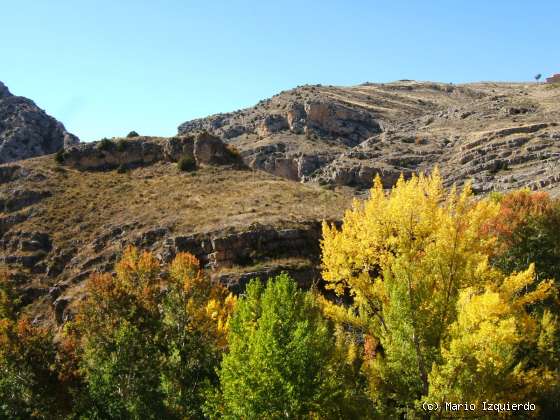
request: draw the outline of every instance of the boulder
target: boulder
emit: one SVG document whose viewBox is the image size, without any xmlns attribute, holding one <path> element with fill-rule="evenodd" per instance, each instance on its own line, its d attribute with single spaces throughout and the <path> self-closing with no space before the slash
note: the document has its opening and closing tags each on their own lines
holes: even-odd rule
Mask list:
<svg viewBox="0 0 560 420">
<path fill-rule="evenodd" d="M 358 144 L 368 138 L 382 131 L 380 123 L 372 118 L 370 114 L 362 110 L 357 110 L 335 102 L 317 101 L 312 101 L 305 104 L 306 122 L 307 129 L 313 131 L 317 131 L 328 136 L 335 137 L 341 137 L 347 140 L 347 143 L 352 146 Z"/>
<path fill-rule="evenodd" d="M 207 132 L 198 133 L 194 143 L 194 156 L 197 164 L 224 164 L 233 163 L 237 160 L 219 137 L 212 135 Z"/>
<path fill-rule="evenodd" d="M 268 115 L 265 118 L 257 128 L 257 134 L 264 136 L 268 136 L 280 131 L 288 129 L 290 126 L 287 120 L 284 116 L 276 114 Z"/>
</svg>

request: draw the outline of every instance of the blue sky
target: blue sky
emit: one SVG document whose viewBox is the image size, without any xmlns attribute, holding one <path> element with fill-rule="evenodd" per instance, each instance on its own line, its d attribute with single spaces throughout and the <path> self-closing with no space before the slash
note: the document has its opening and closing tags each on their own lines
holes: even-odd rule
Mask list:
<svg viewBox="0 0 560 420">
<path fill-rule="evenodd" d="M 273 1 L 103 0 L 94 1 L 38 0 L 0 0 L 0 78 L 14 94 L 30 97 L 84 141 L 127 134 L 131 129 L 147 135 L 174 135 L 178 124 L 188 119 L 247 107 L 282 90 L 308 83 L 351 85 L 367 81 L 385 82 L 404 78 L 458 83 L 483 80 L 512 81 L 529 81 L 537 73 L 548 74 L 560 71 L 559 47 L 560 43 L 560 1 L 357 1 Z"/>
</svg>

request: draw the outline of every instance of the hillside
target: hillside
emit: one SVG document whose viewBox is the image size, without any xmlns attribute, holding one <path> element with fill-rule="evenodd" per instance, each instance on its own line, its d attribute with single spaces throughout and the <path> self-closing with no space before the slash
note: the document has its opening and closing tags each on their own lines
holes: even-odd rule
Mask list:
<svg viewBox="0 0 560 420">
<path fill-rule="evenodd" d="M 34 303 L 27 308 L 39 322 L 61 322 L 69 316 L 68 310 L 81 294 L 84 281 L 94 270 L 111 271 L 116 259 L 129 244 L 155 251 L 162 261 L 169 261 L 178 251 L 188 251 L 196 255 L 220 280 L 236 291 L 251 276 L 286 270 L 308 285 L 315 277 L 315 266 L 318 255 L 319 221 L 323 219 L 339 219 L 348 204 L 350 195 L 347 191 L 332 191 L 318 186 L 296 183 L 259 171 L 252 171 L 238 164 L 218 159 L 221 142 L 216 138 L 200 136 L 196 139 L 185 137 L 168 139 L 142 137 L 130 140 L 82 144 L 68 149 L 62 163 L 56 163 L 53 155 L 30 159 L 0 167 L 0 265 L 6 265 L 12 274 L 25 304 Z M 182 173 L 175 162 L 186 153 L 197 159 L 198 170 Z M 120 159 L 119 169 L 110 169 L 111 159 Z"/>
<path fill-rule="evenodd" d="M 551 84 L 482 83 L 459 85 L 409 81 L 384 84 L 367 83 L 353 87 L 304 86 L 275 95 L 251 108 L 187 122 L 180 125 L 178 130 L 181 135 L 203 129 L 218 134 L 237 147 L 248 165 L 289 179 L 337 185 L 346 185 L 361 189 L 369 187 L 375 173 L 380 173 L 386 186 L 392 185 L 401 173 L 429 170 L 437 164 L 441 168 L 447 184 L 473 179 L 475 191 L 481 193 L 497 190 L 509 190 L 521 187 L 542 188 L 557 195 L 559 191 L 560 127 L 560 87 Z"/>
<path fill-rule="evenodd" d="M 4 163 L 54 153 L 64 147 L 79 143 L 79 139 L 66 131 L 63 124 L 48 115 L 31 100 L 27 98 L 13 95 L 5 85 L 0 81 L 0 163 Z"/>
<path fill-rule="evenodd" d="M 234 291 L 240 291 L 251 277 L 265 277 L 286 269 L 305 287 L 318 279 L 320 220 L 340 220 L 352 197 L 369 187 L 376 172 L 381 175 L 385 187 L 391 187 L 399 176 L 439 166 L 447 185 L 473 179 L 475 192 L 484 193 L 526 187 L 548 191 L 557 196 L 560 191 L 560 89 L 555 85 L 481 83 L 457 86 L 444 84 L 403 81 L 387 84 L 368 84 L 352 87 L 306 86 L 283 92 L 248 109 L 187 122 L 180 126 L 177 138 L 144 137 L 106 140 L 84 144 L 67 144 L 64 152 L 0 165 L 0 265 L 6 266 L 22 297 L 22 303 L 39 323 L 60 324 L 72 315 L 72 307 L 82 294 L 84 282 L 93 271 L 112 271 L 114 262 L 129 244 L 154 251 L 162 262 L 170 261 L 177 252 L 188 251 L 197 256 L 212 275 Z M 177 162 L 185 158 L 198 168 L 194 171 L 179 171 Z M 39 154 L 53 152 L 60 147 L 41 150 Z M 29 132 L 23 128 L 16 137 Z"/>
</svg>

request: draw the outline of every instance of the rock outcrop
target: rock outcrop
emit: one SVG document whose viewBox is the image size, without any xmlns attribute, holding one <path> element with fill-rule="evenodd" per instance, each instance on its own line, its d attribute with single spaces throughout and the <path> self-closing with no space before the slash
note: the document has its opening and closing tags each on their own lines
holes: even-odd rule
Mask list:
<svg viewBox="0 0 560 420">
<path fill-rule="evenodd" d="M 438 164 L 448 185 L 472 179 L 476 192 L 501 191 L 522 187 L 543 188 L 555 194 L 560 193 L 560 149 L 558 139 L 560 135 L 560 90 L 541 85 L 514 83 L 486 83 L 459 85 L 426 82 L 401 81 L 387 84 L 368 83 L 355 87 L 305 86 L 283 92 L 246 109 L 187 122 L 178 127 L 181 134 L 205 130 L 217 134 L 236 147 L 248 166 L 290 179 L 329 185 L 349 186 L 360 190 L 370 188 L 374 175 L 379 174 L 387 189 L 394 184 L 402 172 L 405 177 L 417 172 L 429 171 Z"/>
<path fill-rule="evenodd" d="M 60 160 L 62 164 L 81 170 L 109 170 L 117 168 L 129 169 L 161 162 L 176 162 L 185 157 L 192 159 L 199 165 L 242 165 L 240 158 L 227 147 L 218 137 L 203 132 L 196 135 L 181 136 L 169 138 L 141 137 L 122 139 L 104 139 L 97 142 L 83 143 L 69 147 L 61 154 Z"/>
<path fill-rule="evenodd" d="M 79 142 L 77 137 L 67 132 L 63 125 L 40 109 L 32 100 L 22 97 L 12 95 L 6 86 L 0 81 L 0 163 L 10 162 L 37 156 L 54 153 L 62 148 Z"/>
</svg>

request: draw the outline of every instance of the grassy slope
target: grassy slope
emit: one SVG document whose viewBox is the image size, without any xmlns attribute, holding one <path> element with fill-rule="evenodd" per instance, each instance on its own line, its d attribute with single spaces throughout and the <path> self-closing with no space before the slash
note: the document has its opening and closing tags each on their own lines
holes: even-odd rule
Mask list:
<svg viewBox="0 0 560 420">
<path fill-rule="evenodd" d="M 115 171 L 101 172 L 83 172 L 65 168 L 59 169 L 50 155 L 22 162 L 27 168 L 37 170 L 46 175 L 47 179 L 38 181 L 18 180 L 16 184 L 24 188 L 49 190 L 54 195 L 33 206 L 38 214 L 18 226 L 17 230 L 35 230 L 52 232 L 54 241 L 61 245 L 70 240 L 88 242 L 108 226 L 136 222 L 145 227 L 165 226 L 176 232 L 198 232 L 218 230 L 228 228 L 242 228 L 256 222 L 267 224 L 278 224 L 339 217 L 348 204 L 349 193 L 345 191 L 334 192 L 319 187 L 292 182 L 261 172 L 238 170 L 222 167 L 205 167 L 193 173 L 179 172 L 175 164 L 159 164 L 120 174 Z M 12 183 L 0 186 L 0 192 L 15 187 Z"/>
</svg>

